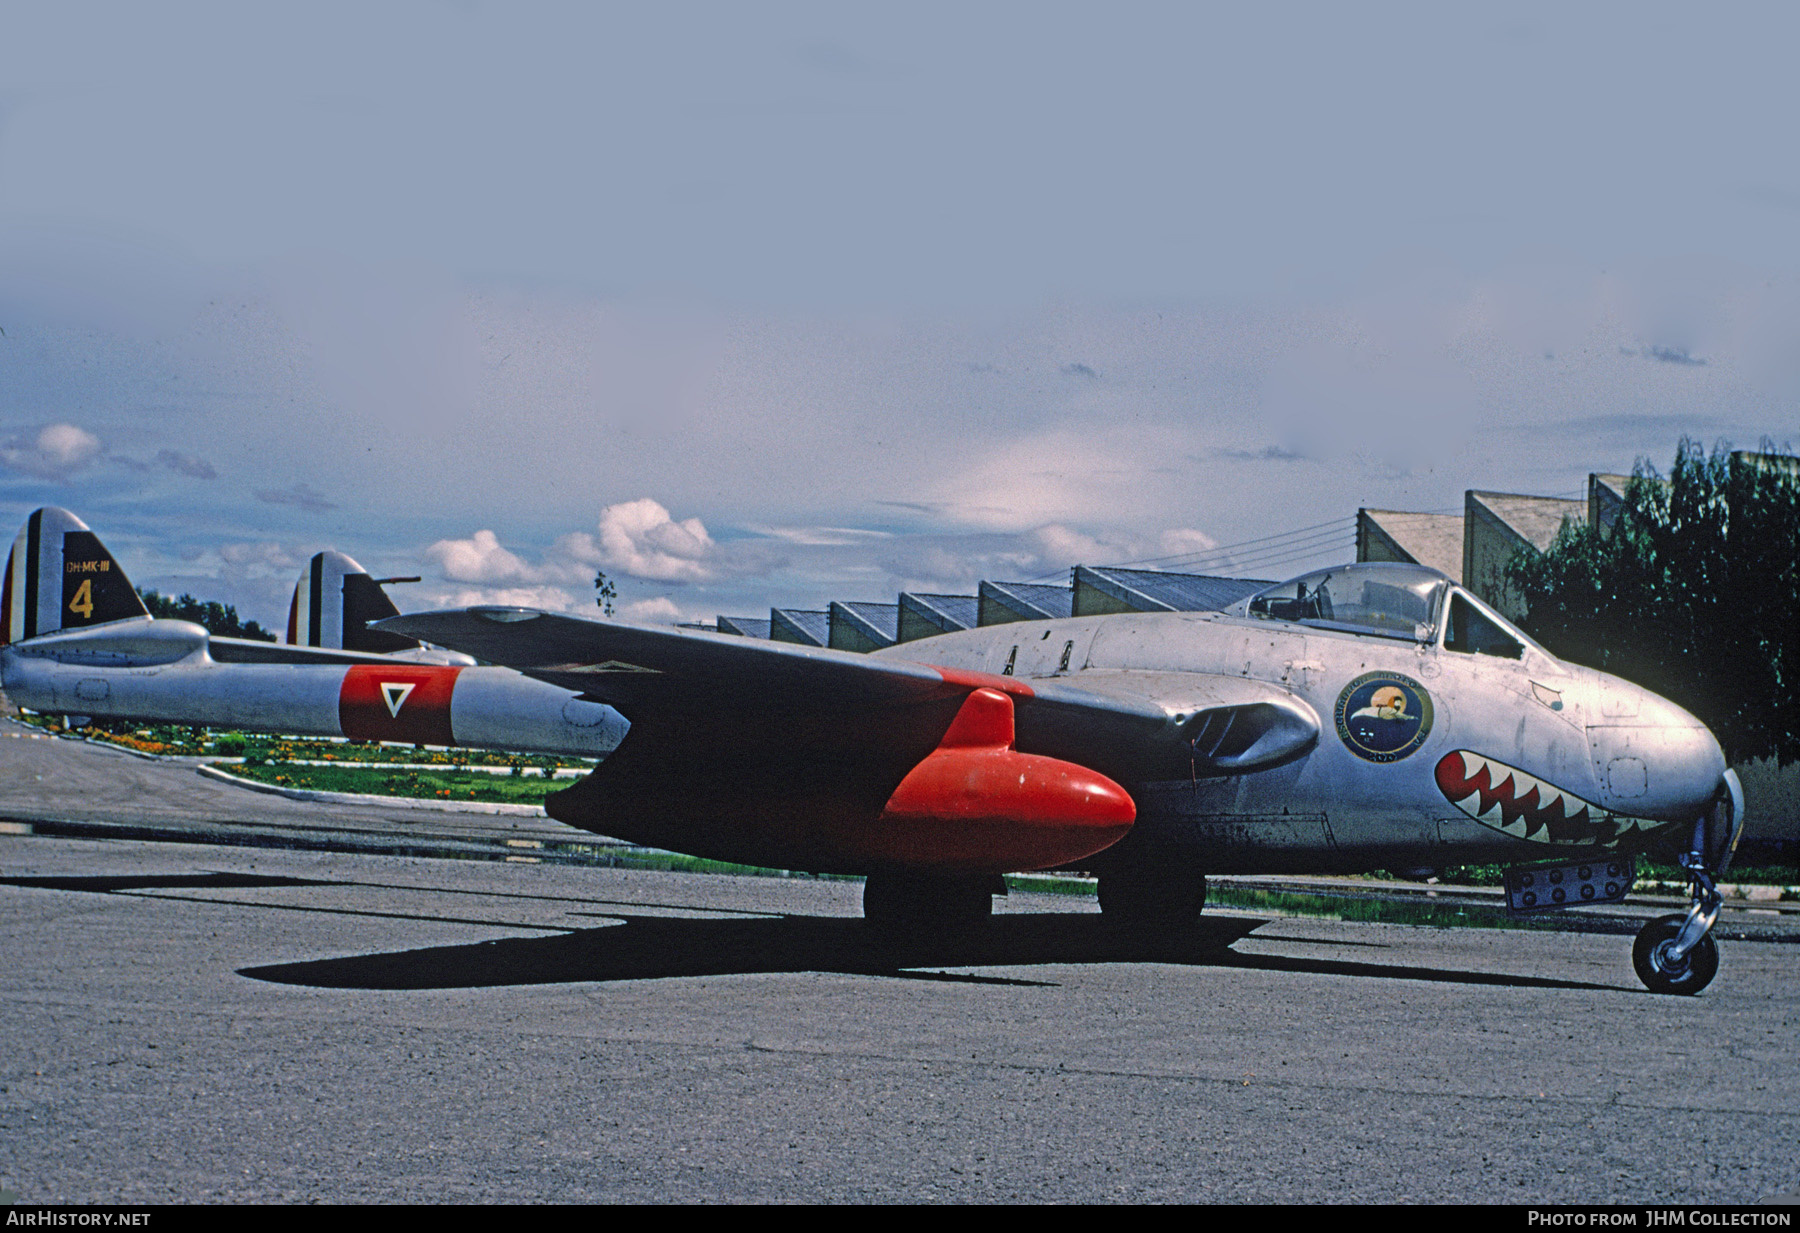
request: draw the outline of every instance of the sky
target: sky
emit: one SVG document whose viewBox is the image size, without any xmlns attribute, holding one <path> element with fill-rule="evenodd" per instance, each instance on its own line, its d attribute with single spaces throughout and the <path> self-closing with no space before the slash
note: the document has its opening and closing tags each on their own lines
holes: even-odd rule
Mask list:
<svg viewBox="0 0 1800 1233">
<path fill-rule="evenodd" d="M 834 4 L 492 4 L 0 5 L 0 524 L 52 503 L 87 520 L 139 584 L 224 601 L 274 627 L 306 557 L 336 547 L 382 576 L 422 575 L 392 592 L 404 610 L 491 601 L 591 612 L 596 570 L 615 580 L 621 615 L 660 622 L 972 589 L 979 578 L 1056 580 L 1070 565 L 1142 562 L 1268 579 L 1351 558 L 1357 508 L 1460 511 L 1466 488 L 1580 497 L 1588 473 L 1668 465 L 1682 437 L 1747 447 L 1800 441 L 1800 164 L 1793 155 L 1800 9 L 1784 5 Z"/>
</svg>

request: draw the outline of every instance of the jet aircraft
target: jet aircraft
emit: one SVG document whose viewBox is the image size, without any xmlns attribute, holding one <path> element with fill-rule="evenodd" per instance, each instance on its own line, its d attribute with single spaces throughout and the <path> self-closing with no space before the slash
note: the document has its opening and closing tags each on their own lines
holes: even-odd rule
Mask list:
<svg viewBox="0 0 1800 1233">
<path fill-rule="evenodd" d="M 1690 911 L 1651 921 L 1633 947 L 1638 975 L 1658 992 L 1697 993 L 1716 973 L 1717 887 L 1743 825 L 1742 791 L 1710 732 L 1685 710 L 1625 680 L 1558 660 L 1464 588 L 1424 567 L 1365 563 L 1323 570 L 1265 589 L 1224 612 L 1122 614 L 1015 623 L 942 634 L 866 655 L 499 605 L 382 618 L 369 628 L 454 649 L 627 716 L 626 739 L 587 778 L 547 799 L 547 812 L 569 825 L 700 856 L 793 869 L 865 875 L 864 916 L 885 929 L 972 927 L 988 913 L 1004 872 L 1079 866 L 1097 872 L 1102 913 L 1130 928 L 1173 929 L 1193 924 L 1204 903 L 1206 873 L 1355 872 L 1478 863 L 1509 865 L 1509 903 L 1525 911 L 1623 899 L 1641 851 L 1674 853 L 1693 879 Z M 140 614 L 94 608 L 92 629 L 60 634 L 13 619 L 0 630 L 0 669 L 8 692 L 27 707 L 88 713 L 116 680 L 118 707 L 142 672 L 83 648 L 163 645 Z M 187 722 L 249 723 L 197 674 L 171 673 L 156 701 L 139 690 L 129 706 L 178 708 Z M 70 573 L 63 575 L 61 609 L 39 588 L 21 612 L 72 613 Z M 262 725 L 291 729 L 298 701 L 258 712 Z M 56 567 L 38 541 L 21 538 L 13 557 Z M 86 541 L 70 539 L 64 558 L 86 561 Z M 483 743 L 508 745 L 507 731 L 489 731 Z"/>
<path fill-rule="evenodd" d="M 48 713 L 197 724 L 302 735 L 600 757 L 615 748 L 628 726 L 615 710 L 570 691 L 397 635 L 368 629 L 367 622 L 398 613 L 380 585 L 349 557 L 336 551 L 317 554 L 302 572 L 290 608 L 287 644 L 218 637 L 193 622 L 151 618 L 120 565 L 83 522 L 67 511 L 48 506 L 30 514 L 9 555 L 0 602 L 0 684 L 18 704 Z"/>
</svg>

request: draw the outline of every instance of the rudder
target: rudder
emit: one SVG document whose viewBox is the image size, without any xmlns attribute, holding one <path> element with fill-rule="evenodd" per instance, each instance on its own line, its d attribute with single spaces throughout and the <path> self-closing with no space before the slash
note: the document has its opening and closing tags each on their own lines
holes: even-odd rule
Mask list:
<svg viewBox="0 0 1800 1233">
<path fill-rule="evenodd" d="M 0 646 L 65 629 L 85 627 L 150 615 L 123 570 L 94 533 L 76 515 L 57 507 L 43 507 L 30 514 L 12 546 L 0 590 Z"/>
<path fill-rule="evenodd" d="M 355 560 L 340 552 L 328 551 L 316 554 L 301 573 L 291 600 L 285 640 L 291 645 L 386 654 L 419 648 L 417 640 L 367 628 L 369 623 L 400 614 L 383 589 Z"/>
</svg>

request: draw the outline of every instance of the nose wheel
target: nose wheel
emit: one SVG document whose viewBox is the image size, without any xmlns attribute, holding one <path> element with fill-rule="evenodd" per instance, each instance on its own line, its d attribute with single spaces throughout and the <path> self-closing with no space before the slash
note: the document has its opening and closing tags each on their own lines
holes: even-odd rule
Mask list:
<svg viewBox="0 0 1800 1233">
<path fill-rule="evenodd" d="M 1683 954 L 1677 954 L 1675 946 L 1687 917 L 1681 914 L 1671 914 L 1649 922 L 1638 935 L 1633 948 L 1634 965 L 1641 980 L 1653 992 L 1691 996 L 1706 987 L 1716 975 L 1719 960 L 1717 944 L 1710 934 L 1704 935 Z"/>
<path fill-rule="evenodd" d="M 1687 914 L 1672 914 L 1650 921 L 1639 933 L 1633 947 L 1633 964 L 1640 979 L 1653 992 L 1690 996 L 1706 988 L 1716 975 L 1719 960 L 1717 944 L 1710 934 L 1723 901 L 1698 851 L 1687 853 L 1681 862 L 1689 872 L 1691 904 Z"/>
</svg>

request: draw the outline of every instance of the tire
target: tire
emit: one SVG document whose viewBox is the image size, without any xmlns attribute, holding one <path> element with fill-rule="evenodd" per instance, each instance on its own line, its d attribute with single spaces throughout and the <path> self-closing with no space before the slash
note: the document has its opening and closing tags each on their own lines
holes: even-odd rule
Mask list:
<svg viewBox="0 0 1800 1233">
<path fill-rule="evenodd" d="M 1717 946 L 1710 933 L 1702 937 L 1687 955 L 1685 964 L 1678 968 L 1670 968 L 1661 957 L 1662 948 L 1678 935 L 1685 920 L 1683 914 L 1671 914 L 1649 922 L 1639 933 L 1633 947 L 1633 963 L 1640 980 L 1653 992 L 1690 996 L 1707 987 L 1716 975 L 1719 960 Z"/>
<path fill-rule="evenodd" d="M 1206 898 L 1205 877 L 1178 869 L 1150 871 L 1140 867 L 1103 871 L 1098 878 L 1097 894 L 1103 917 L 1123 927 L 1143 931 L 1188 930 L 1198 925 Z"/>
</svg>

